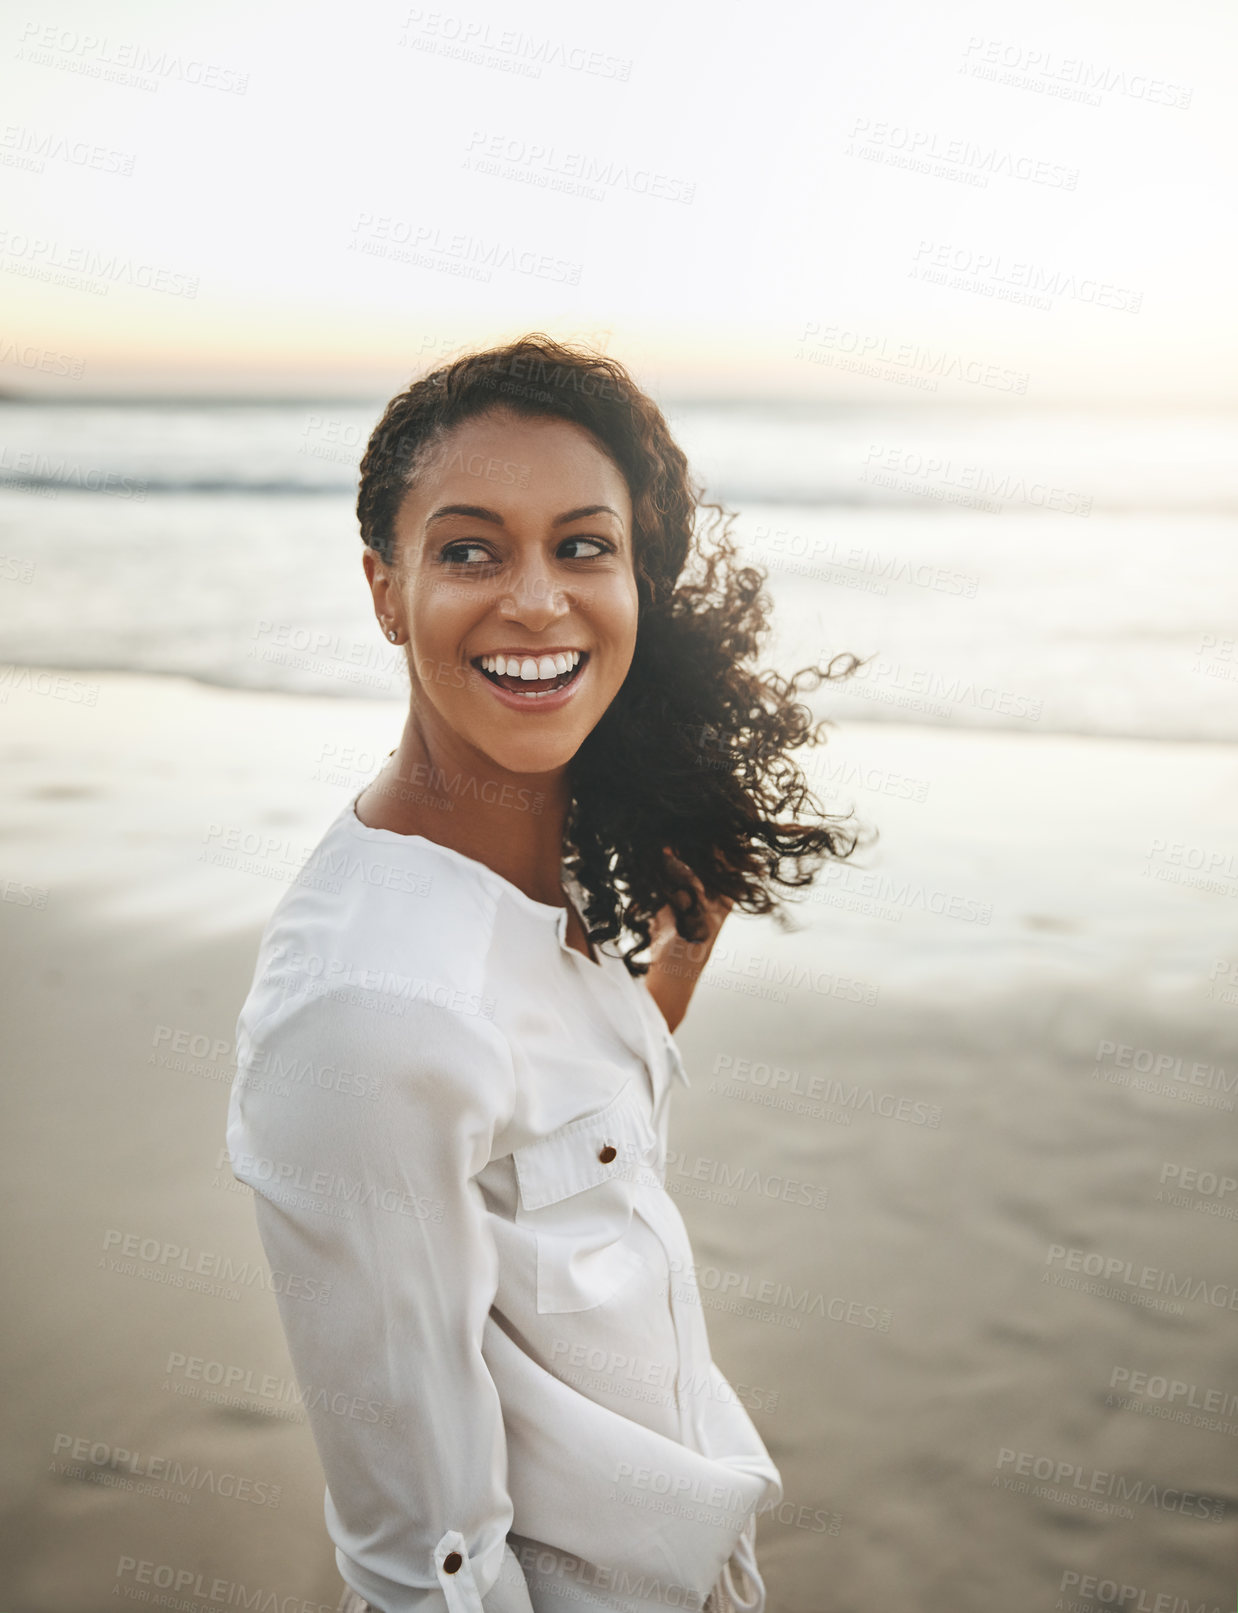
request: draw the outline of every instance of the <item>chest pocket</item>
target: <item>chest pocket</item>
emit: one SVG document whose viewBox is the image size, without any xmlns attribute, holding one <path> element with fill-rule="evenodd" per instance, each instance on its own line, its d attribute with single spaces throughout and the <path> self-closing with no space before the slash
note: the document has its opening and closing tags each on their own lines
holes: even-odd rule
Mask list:
<svg viewBox="0 0 1238 1613">
<path fill-rule="evenodd" d="M 516 1220 L 535 1233 L 537 1256 L 537 1307 L 540 1314 L 588 1310 L 612 1298 L 641 1267 L 640 1256 L 624 1242 L 631 1223 L 638 1189 L 644 1185 L 660 1186 L 658 1139 L 629 1080 L 607 1106 L 513 1152 L 520 1202 Z"/>
</svg>

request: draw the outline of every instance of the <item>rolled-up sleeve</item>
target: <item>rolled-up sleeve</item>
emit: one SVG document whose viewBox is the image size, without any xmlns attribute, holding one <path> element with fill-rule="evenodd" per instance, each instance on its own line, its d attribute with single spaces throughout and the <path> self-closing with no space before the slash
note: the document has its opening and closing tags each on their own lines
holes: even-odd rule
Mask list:
<svg viewBox="0 0 1238 1613">
<path fill-rule="evenodd" d="M 226 1136 L 234 1174 L 255 1189 L 257 1218 L 294 1367 L 327 1482 L 326 1516 L 341 1571 L 352 1588 L 386 1613 L 532 1613 L 524 1577 L 506 1539 L 513 1517 L 501 1406 L 480 1346 L 498 1280 L 497 1259 L 477 1176 L 514 1101 L 514 1070 L 505 1038 L 482 1016 L 422 1002 L 401 1002 L 397 1013 L 375 996 L 312 993 L 247 1003 L 238 1026 L 238 1069 Z"/>
</svg>

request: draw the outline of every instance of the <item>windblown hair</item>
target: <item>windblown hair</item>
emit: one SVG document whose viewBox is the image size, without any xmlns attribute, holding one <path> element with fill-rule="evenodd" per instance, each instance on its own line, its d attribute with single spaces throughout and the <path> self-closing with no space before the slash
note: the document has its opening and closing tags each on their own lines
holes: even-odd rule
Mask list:
<svg viewBox="0 0 1238 1613">
<path fill-rule="evenodd" d="M 389 403 L 363 455 L 357 512 L 363 541 L 389 565 L 394 562 L 396 512 L 426 457 L 460 423 L 497 408 L 570 421 L 588 430 L 625 476 L 632 502 L 638 624 L 634 657 L 625 683 L 569 765 L 570 803 L 565 829 L 564 864 L 585 895 L 584 921 L 591 940 L 600 944 L 628 935 L 635 943 L 620 955 L 633 976 L 647 972 L 652 917 L 671 902 L 679 936 L 695 942 L 706 934 L 700 902 L 678 863 L 697 875 L 707 899 L 727 898 L 745 912 L 767 914 L 789 928 L 777 888 L 809 885 L 827 858 L 847 858 L 861 839 L 844 818 L 826 814 L 790 753 L 803 746 L 822 743 L 824 727 L 795 696 L 828 680 L 847 677 L 862 663 L 849 652 L 785 678 L 752 665 L 770 626 L 764 572 L 740 562 L 730 530 L 734 516 L 704 498 L 659 409 L 617 362 L 590 349 L 533 334 L 504 347 L 462 356 L 413 383 Z"/>
</svg>

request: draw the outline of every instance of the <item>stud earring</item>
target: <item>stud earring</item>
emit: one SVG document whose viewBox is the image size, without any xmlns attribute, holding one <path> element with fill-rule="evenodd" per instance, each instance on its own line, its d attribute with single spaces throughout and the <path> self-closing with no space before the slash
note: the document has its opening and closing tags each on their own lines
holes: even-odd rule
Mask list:
<svg viewBox="0 0 1238 1613">
<path fill-rule="evenodd" d="M 388 629 L 387 634 L 387 638 L 394 643 L 398 641 L 398 632 L 394 629 Z"/>
</svg>

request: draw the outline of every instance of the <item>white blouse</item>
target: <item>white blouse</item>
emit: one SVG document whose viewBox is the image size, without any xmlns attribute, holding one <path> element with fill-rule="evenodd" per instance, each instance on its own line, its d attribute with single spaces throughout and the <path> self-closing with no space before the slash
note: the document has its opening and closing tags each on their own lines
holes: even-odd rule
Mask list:
<svg viewBox="0 0 1238 1613">
<path fill-rule="evenodd" d="M 705 1605 L 762 1609 L 765 1594 L 752 1555 L 753 1513 L 782 1499 L 780 1478 L 746 1411 L 712 1360 L 686 1227 L 664 1185 L 670 1084 L 688 1079 L 657 1003 L 615 955 L 587 958 L 566 942 L 567 909 L 539 903 L 483 864 L 426 838 L 363 826 L 348 802 L 270 918 L 237 1029 L 238 1065 L 226 1135 L 235 1176 L 251 1186 L 288 1344 L 327 1481 L 325 1516 L 344 1581 L 382 1613 L 542 1613 L 571 1606 L 661 1612 Z"/>
</svg>

